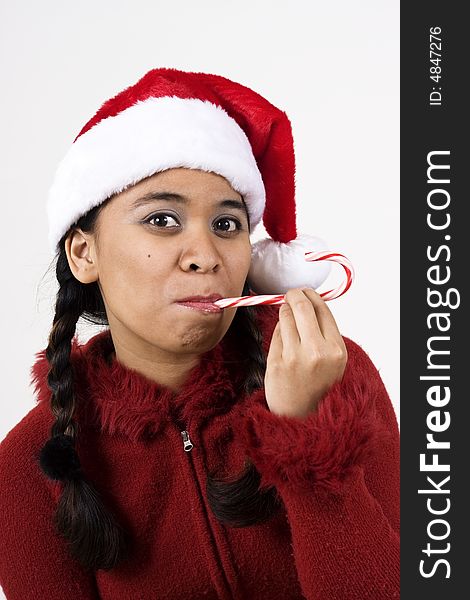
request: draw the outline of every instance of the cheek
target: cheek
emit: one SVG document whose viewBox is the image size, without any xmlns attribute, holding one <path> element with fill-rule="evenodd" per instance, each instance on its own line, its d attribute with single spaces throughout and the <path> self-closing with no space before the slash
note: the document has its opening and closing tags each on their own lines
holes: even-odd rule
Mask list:
<svg viewBox="0 0 470 600">
<path fill-rule="evenodd" d="M 165 282 L 169 280 L 171 257 L 165 255 L 165 251 L 157 252 L 154 247 L 151 249 L 140 247 L 127 241 L 125 245 L 108 247 L 109 251 L 100 265 L 100 282 L 108 304 L 113 312 L 119 313 L 126 312 L 129 317 L 141 315 L 146 318 L 155 313 L 162 304 L 165 297 Z M 129 248 L 134 248 L 130 252 Z"/>
<path fill-rule="evenodd" d="M 232 277 L 243 278 L 248 273 L 251 262 L 251 245 L 244 244 L 237 248 L 234 248 L 226 258 L 227 269 Z"/>
</svg>

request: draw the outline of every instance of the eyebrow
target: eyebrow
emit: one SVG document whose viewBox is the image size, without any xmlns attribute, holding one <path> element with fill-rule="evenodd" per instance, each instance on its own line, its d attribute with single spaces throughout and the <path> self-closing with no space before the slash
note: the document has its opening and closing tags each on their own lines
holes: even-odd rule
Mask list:
<svg viewBox="0 0 470 600">
<path fill-rule="evenodd" d="M 189 204 L 189 199 L 182 195 L 175 193 L 162 191 L 164 192 L 151 192 L 135 200 L 131 206 L 136 208 L 154 201 L 163 200 L 173 201 L 178 203 L 185 204 Z M 216 204 L 220 207 L 228 207 L 240 210 L 246 215 L 246 210 L 245 205 L 242 201 L 234 199 L 225 199 Z"/>
</svg>

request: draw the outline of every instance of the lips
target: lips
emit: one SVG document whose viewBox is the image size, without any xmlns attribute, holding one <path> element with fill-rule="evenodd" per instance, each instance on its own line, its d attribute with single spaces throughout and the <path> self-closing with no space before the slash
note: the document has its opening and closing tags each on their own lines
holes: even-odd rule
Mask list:
<svg viewBox="0 0 470 600">
<path fill-rule="evenodd" d="M 182 299 L 177 301 L 177 304 L 181 305 L 192 310 L 201 311 L 205 313 L 220 313 L 223 309 L 213 303 L 216 301 L 224 297 L 219 294 L 215 293 L 210 295 L 202 296 L 193 296 Z"/>
<path fill-rule="evenodd" d="M 210 295 L 204 296 L 195 296 L 187 297 L 176 301 L 179 303 L 184 302 L 193 302 L 212 303 L 224 297 L 217 293 L 215 293 Z"/>
</svg>

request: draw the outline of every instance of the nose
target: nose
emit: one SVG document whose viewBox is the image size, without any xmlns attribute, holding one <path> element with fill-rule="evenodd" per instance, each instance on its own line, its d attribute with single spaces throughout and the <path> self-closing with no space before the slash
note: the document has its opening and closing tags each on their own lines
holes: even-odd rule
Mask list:
<svg viewBox="0 0 470 600">
<path fill-rule="evenodd" d="M 206 273 L 218 271 L 222 262 L 222 258 L 213 238 L 213 234 L 209 232 L 202 234 L 200 230 L 193 235 L 185 238 L 183 250 L 181 254 L 180 263 L 181 268 L 185 271 L 193 270 Z"/>
</svg>

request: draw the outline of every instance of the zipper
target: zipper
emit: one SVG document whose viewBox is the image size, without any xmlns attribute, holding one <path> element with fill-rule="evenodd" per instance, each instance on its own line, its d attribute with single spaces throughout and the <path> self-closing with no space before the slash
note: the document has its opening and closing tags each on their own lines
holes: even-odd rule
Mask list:
<svg viewBox="0 0 470 600">
<path fill-rule="evenodd" d="M 192 450 L 194 446 L 193 445 L 189 436 L 188 430 L 184 430 L 180 432 L 183 439 L 183 443 L 184 451 L 188 452 Z"/>
<path fill-rule="evenodd" d="M 189 452 L 193 449 L 194 445 L 191 440 L 189 435 L 189 431 L 190 419 L 186 425 L 178 418 L 174 416 L 174 422 L 180 431 L 180 434 L 182 438 L 183 446 L 184 451 Z"/>
<path fill-rule="evenodd" d="M 207 529 L 211 537 L 215 555 L 219 568 L 225 583 L 225 590 L 229 597 L 233 598 L 230 585 L 224 570 L 222 560 L 218 550 L 214 535 L 209 521 L 207 515 L 205 518 Z M 194 446 L 189 435 L 189 430 L 191 419 L 185 424 L 177 417 L 173 417 L 173 421 L 175 425 L 179 430 L 182 438 L 184 451 L 189 453 L 193 448 Z M 190 467 L 201 504 L 208 510 L 203 499 L 202 491 L 195 466 L 193 462 L 194 458 L 190 455 L 188 455 Z"/>
</svg>

